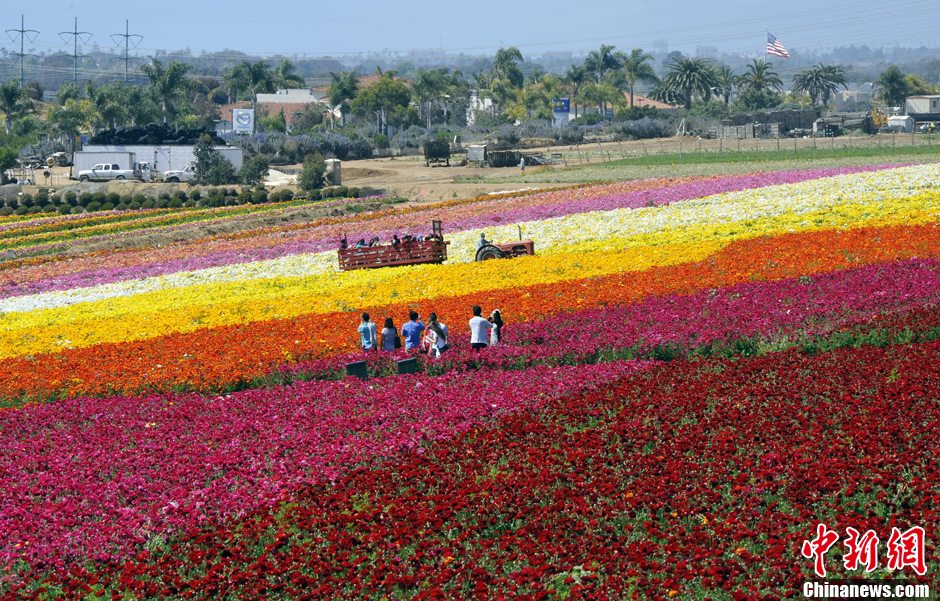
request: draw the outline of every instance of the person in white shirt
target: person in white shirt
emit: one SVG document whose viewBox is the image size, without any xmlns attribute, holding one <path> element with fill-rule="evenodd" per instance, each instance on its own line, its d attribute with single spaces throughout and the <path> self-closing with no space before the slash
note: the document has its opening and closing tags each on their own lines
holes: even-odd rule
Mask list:
<svg viewBox="0 0 940 601">
<path fill-rule="evenodd" d="M 494 328 L 494 324 L 481 316 L 482 310 L 480 306 L 472 306 L 473 316 L 469 321 L 469 325 L 471 332 L 471 349 L 478 350 L 488 346 L 489 334 L 490 330 Z"/>
</svg>

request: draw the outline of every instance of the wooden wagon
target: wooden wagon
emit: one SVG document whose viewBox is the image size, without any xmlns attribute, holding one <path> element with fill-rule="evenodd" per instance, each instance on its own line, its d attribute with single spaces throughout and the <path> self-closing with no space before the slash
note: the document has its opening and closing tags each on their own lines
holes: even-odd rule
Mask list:
<svg viewBox="0 0 940 601">
<path fill-rule="evenodd" d="M 340 270 L 369 269 L 393 266 L 429 263 L 443 263 L 447 258 L 447 247 L 450 242 L 443 239 L 440 221 L 433 221 L 431 239 L 421 240 L 409 240 L 396 244 L 385 244 L 370 246 L 339 248 L 338 257 Z"/>
</svg>

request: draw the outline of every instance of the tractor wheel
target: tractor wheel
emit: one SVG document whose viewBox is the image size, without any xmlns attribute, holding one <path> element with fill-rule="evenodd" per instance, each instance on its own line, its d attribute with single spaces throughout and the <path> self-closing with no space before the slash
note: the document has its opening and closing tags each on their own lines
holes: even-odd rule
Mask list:
<svg viewBox="0 0 940 601">
<path fill-rule="evenodd" d="M 502 250 L 493 245 L 486 245 L 477 250 L 476 255 L 476 261 L 482 261 L 503 258 L 504 254 Z"/>
</svg>

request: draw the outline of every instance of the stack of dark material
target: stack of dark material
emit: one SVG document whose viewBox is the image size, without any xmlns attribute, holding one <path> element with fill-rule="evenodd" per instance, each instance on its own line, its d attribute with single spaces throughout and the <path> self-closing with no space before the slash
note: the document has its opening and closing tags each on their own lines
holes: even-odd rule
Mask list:
<svg viewBox="0 0 940 601">
<path fill-rule="evenodd" d="M 173 129 L 165 124 L 150 124 L 143 127 L 130 127 L 116 130 L 112 129 L 101 131 L 90 140 L 88 144 L 101 145 L 136 145 L 140 144 L 157 145 L 194 145 L 202 135 L 209 135 L 212 140 L 213 145 L 225 145 L 224 141 L 211 132 L 195 128 L 185 128 Z"/>
</svg>

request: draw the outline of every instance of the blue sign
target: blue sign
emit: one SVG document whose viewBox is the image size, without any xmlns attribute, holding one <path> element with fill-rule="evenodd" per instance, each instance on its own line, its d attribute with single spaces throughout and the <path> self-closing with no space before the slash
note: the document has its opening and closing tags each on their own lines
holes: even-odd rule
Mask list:
<svg viewBox="0 0 940 601">
<path fill-rule="evenodd" d="M 554 112 L 559 113 L 570 113 L 570 99 L 567 97 L 560 98 L 553 98 L 553 108 Z"/>
</svg>

